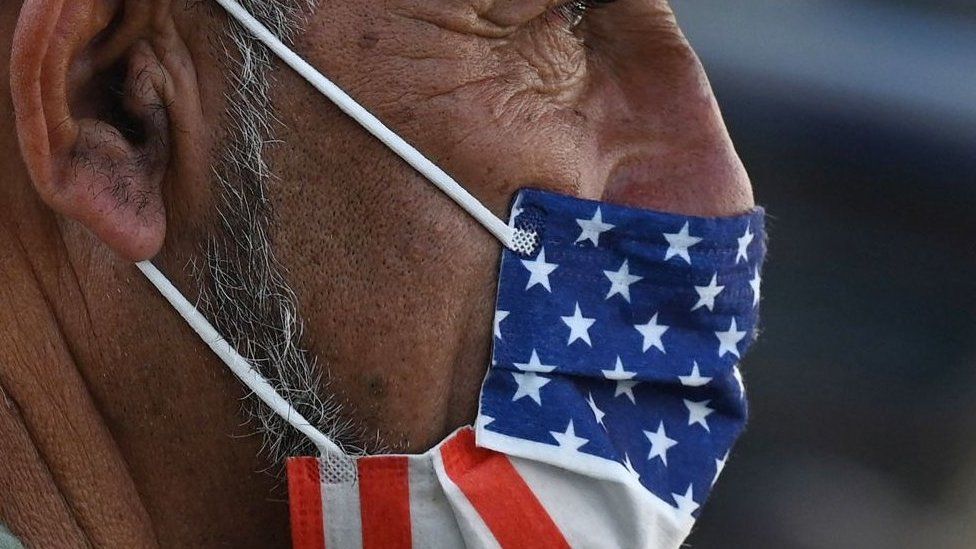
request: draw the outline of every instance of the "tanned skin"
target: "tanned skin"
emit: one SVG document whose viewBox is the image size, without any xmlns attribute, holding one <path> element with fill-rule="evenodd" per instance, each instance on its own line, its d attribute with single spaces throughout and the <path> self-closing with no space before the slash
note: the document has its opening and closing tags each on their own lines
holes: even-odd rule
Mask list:
<svg viewBox="0 0 976 549">
<path fill-rule="evenodd" d="M 192 300 L 200 293 L 187 269 L 215 224 L 211 163 L 226 134 L 221 123 L 227 107 L 223 52 L 213 46 L 229 22 L 210 1 L 122 0 L 6 0 L 0 3 L 0 75 L 0 120 L 0 521 L 31 546 L 279 547 L 289 544 L 286 494 L 259 452 L 260 440 L 239 414 L 244 390 L 138 273 L 132 261 L 152 258 Z M 331 0 L 310 17 L 294 48 L 448 172 L 504 219 L 514 191 L 528 185 L 588 198 L 688 214 L 721 215 L 741 213 L 754 205 L 749 181 L 728 136 L 703 71 L 663 0 L 620 0 L 592 11 L 572 34 L 554 12 L 556 0 Z M 278 220 L 272 238 L 306 322 L 305 345 L 319 357 L 344 412 L 394 451 L 423 451 L 474 418 L 479 386 L 488 361 L 500 246 L 479 225 L 286 68 L 279 65 L 273 95 L 283 142 L 269 150 L 268 161 L 278 177 L 270 192 Z"/>
</svg>

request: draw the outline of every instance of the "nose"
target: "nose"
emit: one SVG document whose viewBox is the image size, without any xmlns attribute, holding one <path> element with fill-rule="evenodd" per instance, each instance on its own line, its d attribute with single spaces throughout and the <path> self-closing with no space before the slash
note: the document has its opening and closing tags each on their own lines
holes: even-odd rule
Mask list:
<svg viewBox="0 0 976 549">
<path fill-rule="evenodd" d="M 599 172 L 591 175 L 593 181 L 602 182 L 602 188 L 590 191 L 608 202 L 698 216 L 723 216 L 741 213 L 755 206 L 751 183 L 730 138 L 711 87 L 700 62 L 670 13 L 643 13 L 642 23 L 608 18 L 591 30 L 595 40 L 605 42 L 593 51 L 613 52 L 594 64 L 595 107 L 597 130 L 594 134 L 594 155 L 598 160 L 593 164 Z"/>
</svg>

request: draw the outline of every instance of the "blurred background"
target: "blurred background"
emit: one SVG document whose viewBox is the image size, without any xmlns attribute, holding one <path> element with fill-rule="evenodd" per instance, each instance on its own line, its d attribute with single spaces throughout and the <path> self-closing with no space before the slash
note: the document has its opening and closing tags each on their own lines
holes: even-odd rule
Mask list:
<svg viewBox="0 0 976 549">
<path fill-rule="evenodd" d="M 688 543 L 697 548 L 976 548 L 976 0 L 796 0 L 680 0 L 672 2 L 681 23 L 707 68 L 740 153 L 752 175 L 759 200 L 770 212 L 771 249 L 764 285 L 764 335 L 743 367 L 751 403 L 751 422 Z"/>
</svg>

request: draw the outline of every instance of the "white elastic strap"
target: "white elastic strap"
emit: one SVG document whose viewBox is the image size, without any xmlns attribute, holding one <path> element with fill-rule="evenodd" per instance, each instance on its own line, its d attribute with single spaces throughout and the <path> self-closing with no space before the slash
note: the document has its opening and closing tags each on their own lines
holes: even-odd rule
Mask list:
<svg viewBox="0 0 976 549">
<path fill-rule="evenodd" d="M 206 319 L 151 262 L 145 261 L 137 264 L 139 268 L 164 297 L 179 313 L 200 337 L 247 387 L 276 413 L 311 440 L 322 456 L 329 454 L 344 455 L 343 451 L 327 436 L 313 426 L 278 393 L 259 372 L 226 341 Z"/>
<path fill-rule="evenodd" d="M 514 250 L 514 229 L 502 221 L 445 172 L 389 128 L 346 93 L 284 44 L 235 0 L 216 0 L 227 12 L 276 54 L 281 59 L 342 110 L 445 193 L 481 224 L 505 246 Z"/>
</svg>

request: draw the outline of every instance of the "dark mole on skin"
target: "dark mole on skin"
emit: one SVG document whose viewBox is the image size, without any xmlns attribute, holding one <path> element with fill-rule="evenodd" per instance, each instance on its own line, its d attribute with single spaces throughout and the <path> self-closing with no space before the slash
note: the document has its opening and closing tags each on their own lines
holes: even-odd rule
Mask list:
<svg viewBox="0 0 976 549">
<path fill-rule="evenodd" d="M 368 379 L 367 383 L 370 395 L 378 399 L 382 399 L 386 397 L 387 389 L 385 380 L 379 376 L 372 376 Z"/>
<path fill-rule="evenodd" d="M 371 49 L 376 46 L 379 40 L 378 36 L 372 33 L 366 33 L 361 36 L 360 41 L 360 46 L 366 49 Z"/>
</svg>

